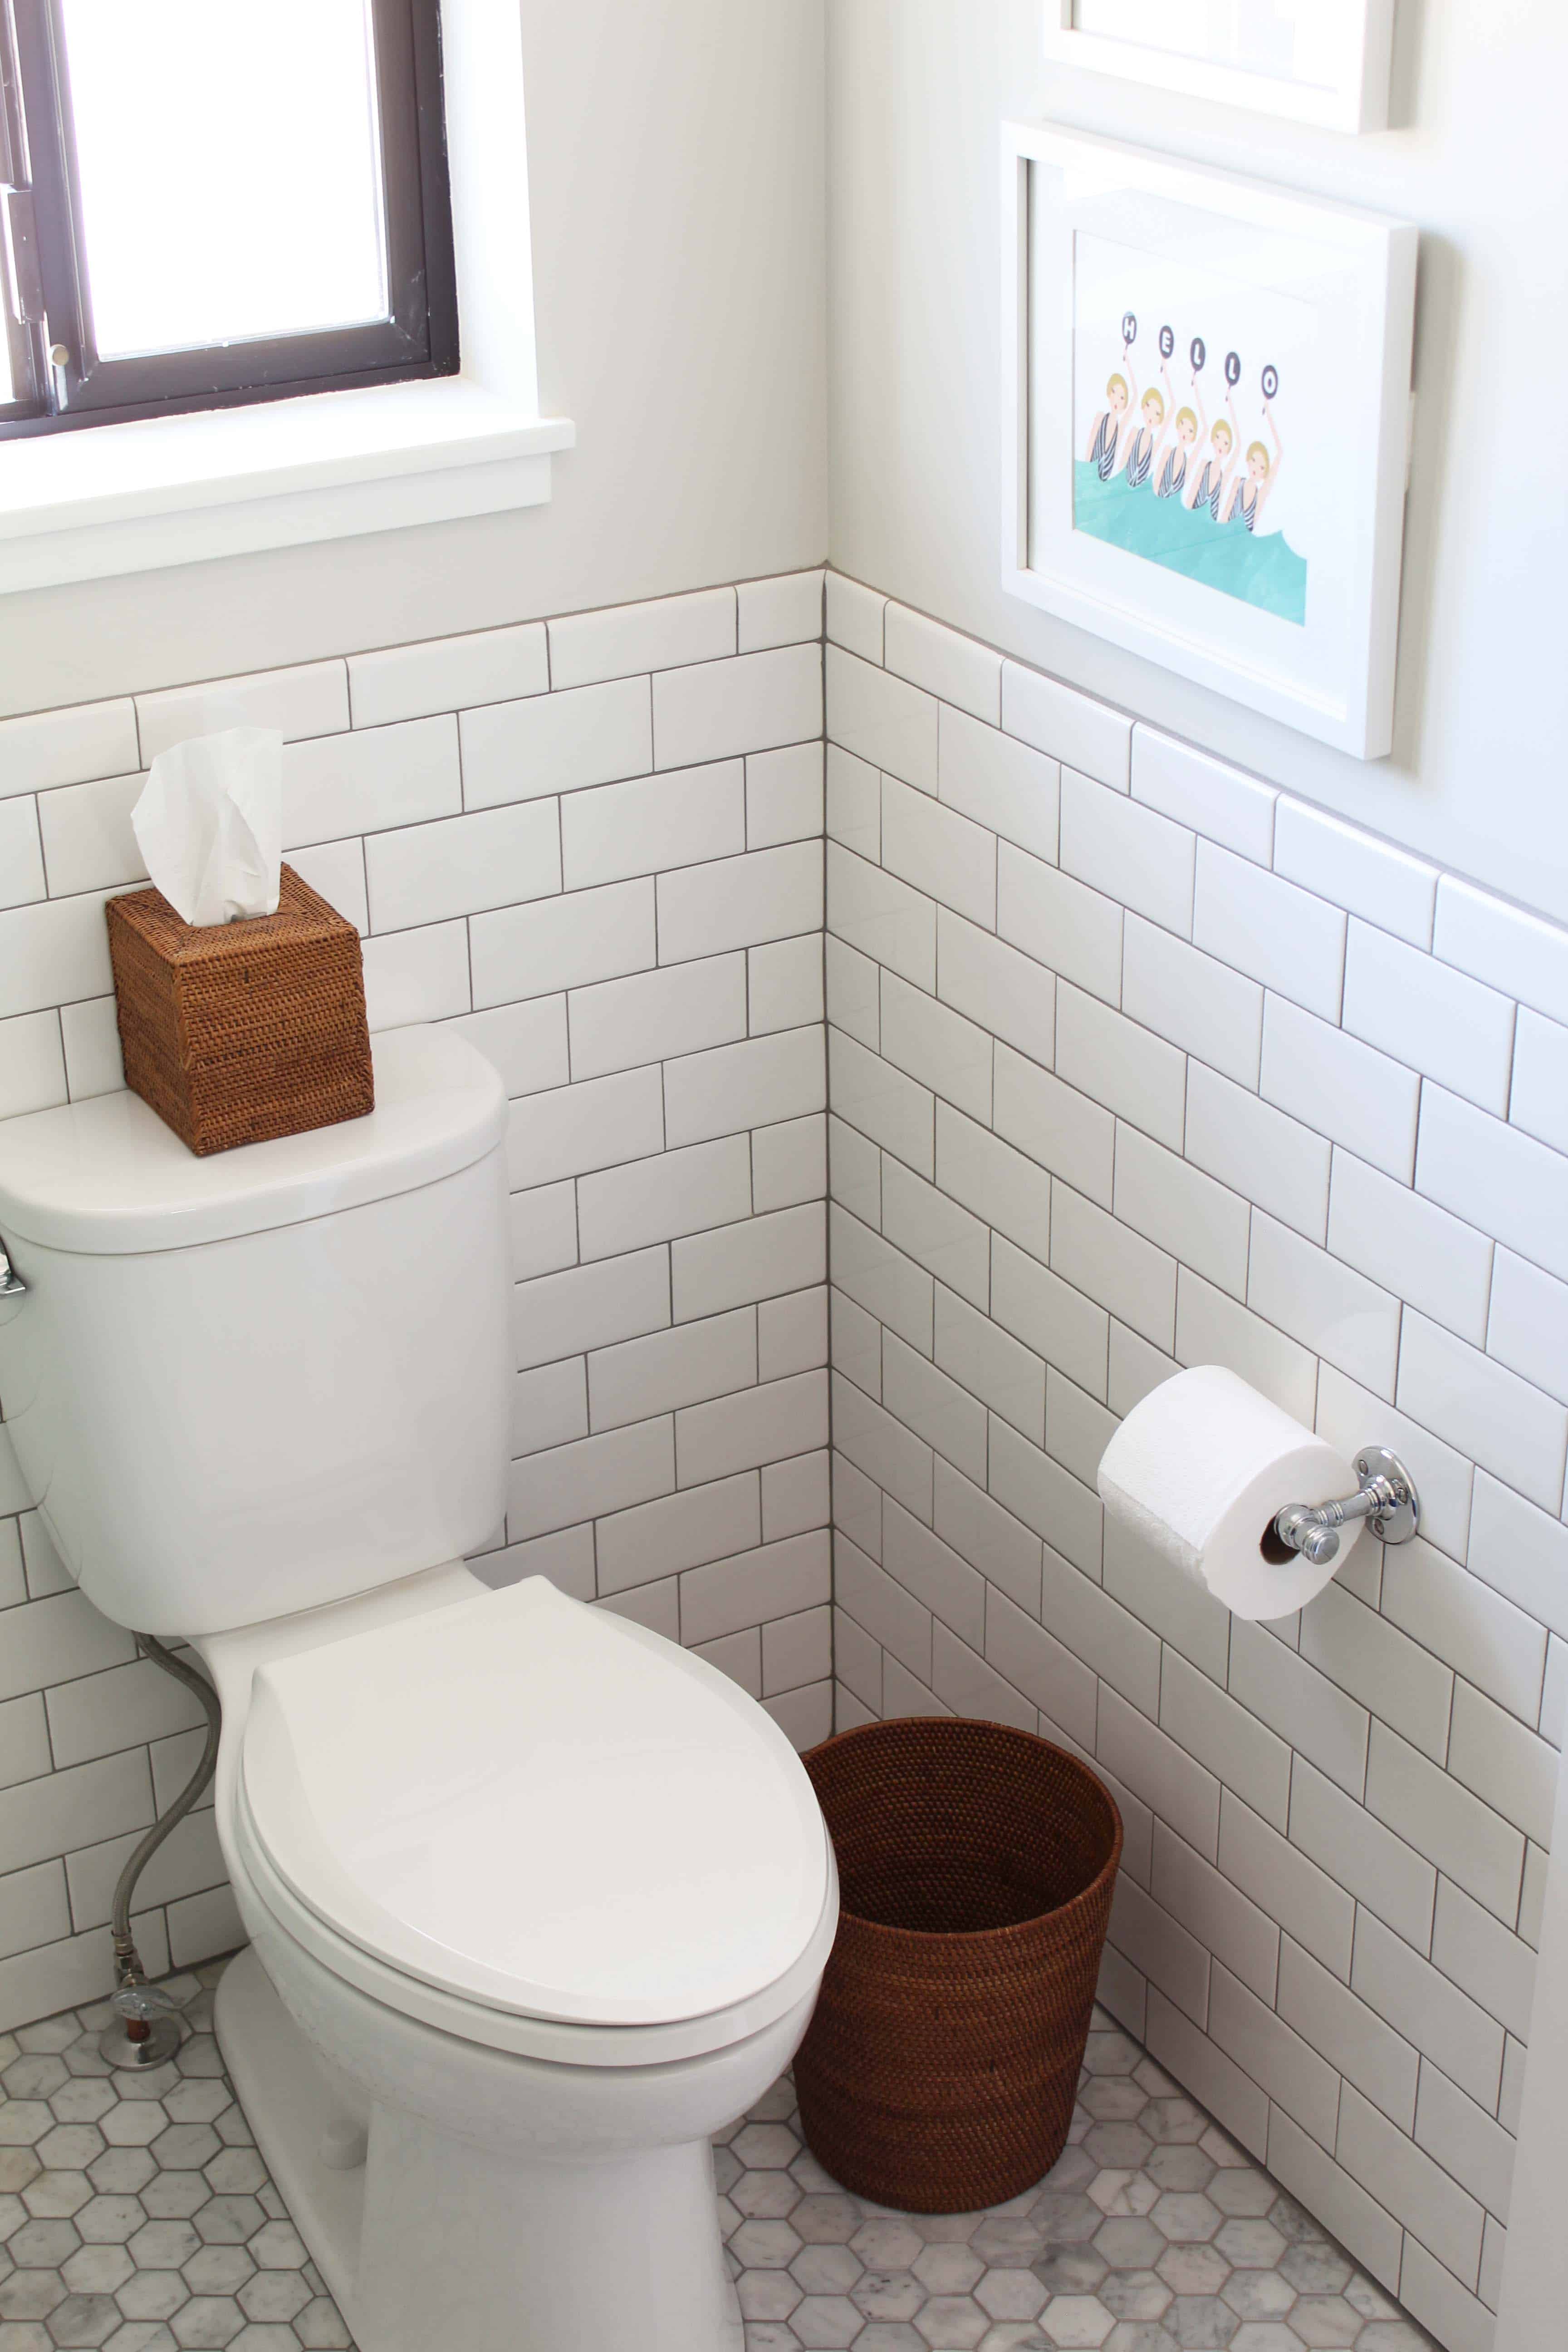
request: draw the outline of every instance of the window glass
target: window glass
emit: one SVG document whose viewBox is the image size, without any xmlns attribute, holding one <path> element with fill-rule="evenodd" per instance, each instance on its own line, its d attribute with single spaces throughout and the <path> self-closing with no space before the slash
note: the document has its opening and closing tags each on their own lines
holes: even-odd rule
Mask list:
<svg viewBox="0 0 1568 2352">
<path fill-rule="evenodd" d="M 389 306 L 373 37 L 367 0 L 61 0 L 88 276 L 99 358 L 194 349 L 386 319 Z"/>
</svg>

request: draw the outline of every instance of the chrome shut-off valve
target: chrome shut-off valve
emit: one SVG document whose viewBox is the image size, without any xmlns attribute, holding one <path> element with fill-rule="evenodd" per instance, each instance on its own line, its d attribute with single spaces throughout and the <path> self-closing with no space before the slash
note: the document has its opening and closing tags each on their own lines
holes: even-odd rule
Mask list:
<svg viewBox="0 0 1568 2352">
<path fill-rule="evenodd" d="M 110 1999 L 114 2015 L 100 2037 L 100 2053 L 113 2066 L 133 2070 L 154 2068 L 167 2062 L 180 2046 L 183 2033 L 177 2004 L 165 1990 L 136 1978 L 122 1981 Z"/>
<path fill-rule="evenodd" d="M 1281 1543 L 1317 1565 L 1334 1561 L 1341 1549 L 1341 1528 L 1360 1520 L 1384 1544 L 1403 1544 L 1417 1533 L 1419 1520 L 1419 1499 L 1414 1481 L 1398 1456 L 1384 1447 L 1369 1447 L 1357 1454 L 1353 1466 L 1362 1483 L 1356 1495 L 1319 1507 L 1293 1505 L 1278 1513 L 1273 1531 Z"/>
</svg>

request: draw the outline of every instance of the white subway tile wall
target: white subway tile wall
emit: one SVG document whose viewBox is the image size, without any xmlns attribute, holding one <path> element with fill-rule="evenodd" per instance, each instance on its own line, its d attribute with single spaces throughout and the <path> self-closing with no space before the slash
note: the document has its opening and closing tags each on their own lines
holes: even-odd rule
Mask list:
<svg viewBox="0 0 1568 2352">
<path fill-rule="evenodd" d="M 823 1024 L 822 574 L 812 572 L 7 721 L 0 727 L 0 1119 L 121 1086 L 101 910 L 104 893 L 144 878 L 129 819 L 147 761 L 184 735 L 240 714 L 288 736 L 286 836 L 292 859 L 363 933 L 373 1027 L 448 1019 L 497 1064 L 510 1092 L 517 1375 L 509 1517 L 474 1568 L 491 1585 L 535 1572 L 711 1651 L 806 1746 L 830 1729 L 825 1063 Z M 0 2031 L 108 1990 L 108 1898 L 124 1854 L 188 1770 L 196 1709 L 70 1586 L 22 1486 L 0 1426 Z M 139 1894 L 141 1951 L 153 1971 L 195 1962 L 241 1939 L 207 1808 L 166 1846 Z"/>
<path fill-rule="evenodd" d="M 235 708 L 289 735 L 289 836 L 301 868 L 363 931 L 374 1024 L 450 1019 L 498 1064 L 512 1098 L 515 1447 L 508 1523 L 476 1567 L 492 1583 L 535 1571 L 707 1651 L 805 1743 L 875 1714 L 958 1709 L 1037 1727 L 1094 1759 L 1121 1802 L 1128 1841 L 1101 1997 L 1454 2352 L 1490 2343 L 1568 1666 L 1568 938 L 1553 927 L 840 576 L 809 573 L 9 721 L 0 728 L 0 1117 L 120 1085 L 102 928 L 102 894 L 141 877 L 127 815 L 156 748 Z M 101 1990 L 104 1890 L 190 1753 L 191 1712 L 68 1586 L 0 1435 L 0 2026 Z M 1173 1583 L 1100 1513 L 1094 1472 L 1115 1420 L 1181 1363 L 1226 1361 L 1340 1447 L 1394 1444 L 1423 1487 L 1423 1538 L 1385 1557 L 1367 1541 L 1301 1617 L 1250 1627 Z M 140 1923 L 148 1960 L 191 1961 L 234 1934 L 208 1820 L 172 1853 Z"/>
<path fill-rule="evenodd" d="M 1094 1759 L 1121 1801 L 1128 1837 L 1100 1997 L 1453 2352 L 1490 2345 L 1568 1666 L 1568 938 L 1550 925 L 1019 665 L 995 657 L 830 574 L 826 604 L 830 1234 L 837 1723 L 918 1710 L 980 1711 L 1039 1730 Z M 1300 1618 L 1247 1625 L 1176 1583 L 1100 1514 L 1094 1472 L 1115 1419 L 1180 1363 L 1226 1362 L 1344 1451 L 1384 1442 L 1405 1454 L 1424 1492 L 1424 1538 L 1385 1555 L 1368 1539 Z"/>
</svg>

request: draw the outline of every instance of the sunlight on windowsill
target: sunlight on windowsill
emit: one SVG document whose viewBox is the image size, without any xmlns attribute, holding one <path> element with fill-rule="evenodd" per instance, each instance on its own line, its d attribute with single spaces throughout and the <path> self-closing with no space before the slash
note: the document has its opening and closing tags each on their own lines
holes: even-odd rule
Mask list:
<svg viewBox="0 0 1568 2352">
<path fill-rule="evenodd" d="M 497 392 L 462 376 L 326 394 L 7 442 L 0 450 L 0 593 L 545 502 L 550 495 L 550 454 L 572 447 L 575 430 L 567 420 L 541 418 Z"/>
</svg>

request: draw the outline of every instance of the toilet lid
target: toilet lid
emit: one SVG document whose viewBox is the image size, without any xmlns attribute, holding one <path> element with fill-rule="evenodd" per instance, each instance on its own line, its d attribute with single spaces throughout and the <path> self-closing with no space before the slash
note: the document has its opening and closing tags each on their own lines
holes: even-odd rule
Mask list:
<svg viewBox="0 0 1568 2352">
<path fill-rule="evenodd" d="M 473 2000 L 537 2017 L 601 2024 L 651 2024 L 692 2019 L 752 1998 L 791 1969 L 817 1928 L 831 1882 L 826 1832 L 807 1775 L 773 1720 L 718 1670 L 634 1623 L 572 1601 L 538 1577 L 489 1595 L 276 1660 L 258 1668 L 243 1745 L 244 1793 L 256 1834 L 279 1876 L 336 1933 L 407 1973 Z"/>
</svg>

